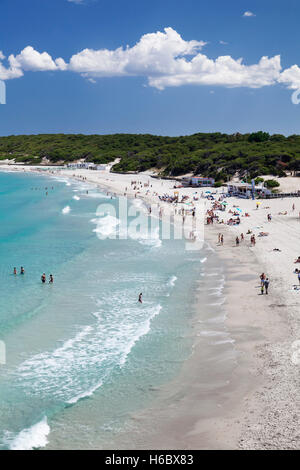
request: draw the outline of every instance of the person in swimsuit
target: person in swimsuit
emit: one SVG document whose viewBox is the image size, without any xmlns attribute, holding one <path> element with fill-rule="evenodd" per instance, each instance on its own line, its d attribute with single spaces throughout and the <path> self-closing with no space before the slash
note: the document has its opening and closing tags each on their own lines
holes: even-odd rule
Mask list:
<svg viewBox="0 0 300 470">
<path fill-rule="evenodd" d="M 42 283 L 45 283 L 46 281 L 46 276 L 44 272 L 43 275 L 42 274 L 41 279 Z"/>
<path fill-rule="evenodd" d="M 24 275 L 25 273 L 25 271 L 23 267 L 21 267 L 20 272 L 21 275 Z"/>
<path fill-rule="evenodd" d="M 54 279 L 52 274 L 50 274 L 49 284 L 53 284 L 54 283 Z"/>
<path fill-rule="evenodd" d="M 139 296 L 138 301 L 140 302 L 138 303 L 143 303 L 142 299 L 142 295 L 144 294 L 140 293 Z"/>
<path fill-rule="evenodd" d="M 17 271 L 15 266 L 14 268 L 13 273 L 15 275 L 17 275 Z"/>
</svg>

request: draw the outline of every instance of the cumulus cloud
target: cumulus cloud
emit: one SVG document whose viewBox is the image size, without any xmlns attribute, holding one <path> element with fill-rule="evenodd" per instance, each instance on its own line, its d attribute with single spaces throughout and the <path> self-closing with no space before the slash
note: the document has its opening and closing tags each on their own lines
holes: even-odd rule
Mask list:
<svg viewBox="0 0 300 470">
<path fill-rule="evenodd" d="M 165 28 L 164 32 L 153 33 L 144 35 L 134 47 L 119 48 L 112 51 L 107 49 L 97 50 L 85 49 L 72 57 L 68 69 L 91 77 L 128 76 L 132 75 L 147 77 L 149 85 L 161 89 L 172 86 L 178 86 L 188 84 L 236 86 L 247 86 L 255 88 L 275 83 L 281 69 L 279 55 L 272 58 L 263 57 L 258 64 L 249 66 L 242 63 L 242 59 L 235 60 L 229 56 L 221 56 L 214 60 L 210 59 L 199 51 L 207 44 L 203 41 L 185 41 L 173 28 Z"/>
<path fill-rule="evenodd" d="M 36 72 L 62 70 L 67 70 L 67 65 L 63 59 L 59 58 L 55 60 L 46 52 L 41 53 L 37 51 L 31 46 L 26 46 L 19 54 L 15 56 L 11 54 L 8 58 L 8 66 L 6 67 L 1 63 L 5 58 L 4 54 L 1 51 L 0 58 L 0 79 L 5 80 L 22 77 L 25 71 L 32 71 Z"/>
<path fill-rule="evenodd" d="M 176 87 L 184 85 L 197 85 L 256 88 L 282 83 L 290 88 L 298 88 L 300 84 L 300 68 L 296 65 L 282 71 L 279 54 L 273 57 L 264 56 L 255 64 L 246 64 L 242 58 L 235 59 L 229 55 L 223 55 L 211 60 L 202 50 L 207 42 L 196 40 L 185 40 L 173 28 L 166 28 L 160 31 L 143 35 L 135 45 L 117 48 L 113 50 L 105 49 L 96 50 L 92 49 L 85 49 L 73 55 L 68 62 L 61 58 L 54 58 L 47 52 L 39 52 L 31 46 L 26 46 L 18 55 L 10 55 L 7 60 L 0 51 L 0 79 L 5 80 L 21 77 L 25 72 L 64 71 L 78 73 L 93 83 L 97 78 L 108 77 L 136 76 L 145 77 L 149 85 L 161 90 L 167 87 Z"/>
<path fill-rule="evenodd" d="M 131 75 L 148 75 L 153 73 L 161 75 L 167 70 L 171 70 L 180 58 L 187 55 L 195 55 L 206 43 L 203 41 L 184 41 L 176 31 L 171 28 L 165 28 L 164 33 L 160 32 L 145 34 L 135 46 L 123 48 L 121 47 L 115 50 L 110 50 L 106 49 L 98 50 L 86 49 L 71 57 L 69 69 L 80 73 L 84 73 L 96 77 Z"/>
<path fill-rule="evenodd" d="M 283 71 L 280 76 L 278 80 L 279 83 L 283 83 L 291 89 L 296 89 L 300 88 L 300 69 L 298 65 L 294 65 L 289 68 Z"/>
<path fill-rule="evenodd" d="M 20 52 L 17 56 L 10 55 L 8 60 L 9 60 L 10 65 L 16 68 L 19 68 L 25 71 L 41 71 L 56 70 L 57 66 L 50 55 L 46 52 L 40 53 L 30 46 L 28 46 Z"/>
<path fill-rule="evenodd" d="M 221 56 L 213 60 L 202 54 L 197 54 L 192 60 L 188 62 L 184 60 L 179 61 L 175 73 L 157 77 L 153 76 L 149 77 L 149 84 L 157 88 L 162 89 L 168 86 L 178 86 L 187 84 L 206 85 L 219 85 L 230 87 L 243 87 L 258 88 L 274 84 L 279 77 L 281 68 L 280 61 L 280 56 L 275 56 L 271 58 L 266 57 L 262 57 L 258 64 L 248 66 L 242 63 L 242 59 L 236 60 L 229 56 Z"/>
</svg>

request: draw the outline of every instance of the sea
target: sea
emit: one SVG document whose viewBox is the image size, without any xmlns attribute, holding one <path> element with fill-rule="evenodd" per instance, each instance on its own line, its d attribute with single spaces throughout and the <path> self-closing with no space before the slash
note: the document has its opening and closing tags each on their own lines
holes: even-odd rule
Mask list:
<svg viewBox="0 0 300 470">
<path fill-rule="evenodd" d="M 206 245 L 199 251 L 188 250 L 184 240 L 161 239 L 159 220 L 155 230 L 148 233 L 144 230 L 134 236 L 111 237 L 118 227 L 125 227 L 124 213 L 120 214 L 120 199 L 93 185 L 63 177 L 19 172 L 0 172 L 0 450 L 59 449 L 103 449 L 124 447 L 133 417 L 150 407 L 158 400 L 157 392 L 176 379 L 193 353 L 195 321 L 200 327 L 200 338 L 203 343 L 203 380 L 206 380 L 205 367 L 211 375 L 213 354 L 223 355 L 225 347 L 228 354 L 228 375 L 231 371 L 233 355 L 222 310 L 225 275 L 219 264 L 213 261 L 213 249 Z M 129 209 L 138 209 L 139 201 L 126 201 Z M 140 219 L 147 224 L 150 219 L 146 211 L 141 211 Z M 132 436 L 142 435 L 144 423 L 136 422 L 140 430 Z M 133 439 L 125 444 L 135 448 L 139 445 Z M 139 293 L 143 293 L 143 304 L 138 302 Z M 54 276 L 54 283 L 48 283 L 50 274 Z M 44 272 L 47 283 L 40 282 Z M 199 294 L 203 304 L 199 312 Z M 22 266 L 26 274 L 19 274 Z"/>
</svg>

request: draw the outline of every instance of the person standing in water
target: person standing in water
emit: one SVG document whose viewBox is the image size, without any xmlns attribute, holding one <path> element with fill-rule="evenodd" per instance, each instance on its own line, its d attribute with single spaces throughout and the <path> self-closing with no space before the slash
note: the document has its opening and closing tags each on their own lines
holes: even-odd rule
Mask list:
<svg viewBox="0 0 300 470">
<path fill-rule="evenodd" d="M 139 296 L 138 300 L 140 304 L 141 303 L 142 304 L 143 303 L 142 296 L 144 294 L 140 293 Z"/>
<path fill-rule="evenodd" d="M 46 281 L 46 276 L 44 272 L 41 277 L 42 284 L 43 283 L 47 282 Z"/>
<path fill-rule="evenodd" d="M 24 267 L 21 267 L 20 272 L 21 275 L 24 275 L 25 273 Z"/>
<path fill-rule="evenodd" d="M 17 271 L 16 267 L 14 267 L 13 272 L 14 275 L 17 275 Z"/>
<path fill-rule="evenodd" d="M 54 279 L 52 274 L 50 274 L 49 284 L 53 284 L 54 283 Z"/>
</svg>

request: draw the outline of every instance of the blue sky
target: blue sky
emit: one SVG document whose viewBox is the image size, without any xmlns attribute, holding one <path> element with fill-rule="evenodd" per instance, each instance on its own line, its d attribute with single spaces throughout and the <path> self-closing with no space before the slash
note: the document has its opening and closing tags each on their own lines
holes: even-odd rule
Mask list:
<svg viewBox="0 0 300 470">
<path fill-rule="evenodd" d="M 6 83 L 7 105 L 0 105 L 0 135 L 43 133 L 151 133 L 165 135 L 181 135 L 199 132 L 247 132 L 262 129 L 270 132 L 287 134 L 300 133 L 300 106 L 291 102 L 292 93 L 300 87 L 300 58 L 298 54 L 300 5 L 296 0 L 225 1 L 175 0 L 85 0 L 78 2 L 67 0 L 0 0 L 0 78 Z"/>
</svg>

